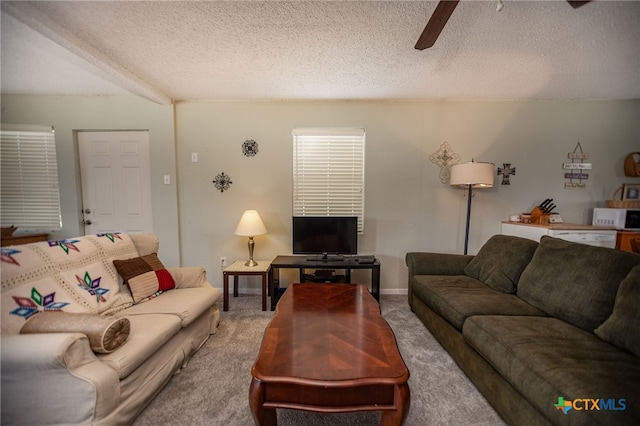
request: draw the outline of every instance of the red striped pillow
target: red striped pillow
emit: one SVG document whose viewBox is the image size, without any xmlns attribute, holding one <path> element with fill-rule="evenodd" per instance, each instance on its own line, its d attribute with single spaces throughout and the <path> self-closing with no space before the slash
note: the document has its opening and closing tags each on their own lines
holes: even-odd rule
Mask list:
<svg viewBox="0 0 640 426">
<path fill-rule="evenodd" d="M 165 291 L 175 288 L 175 283 L 172 277 L 158 258 L 156 252 L 145 256 L 124 260 L 114 260 L 114 265 L 119 274 L 123 277 L 124 281 L 129 287 L 133 297 L 134 303 L 140 303 L 150 299 L 159 295 Z"/>
</svg>

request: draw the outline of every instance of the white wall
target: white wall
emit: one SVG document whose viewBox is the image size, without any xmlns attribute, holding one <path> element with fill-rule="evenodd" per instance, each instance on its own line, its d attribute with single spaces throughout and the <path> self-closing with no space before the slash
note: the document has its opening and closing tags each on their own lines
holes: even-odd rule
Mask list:
<svg viewBox="0 0 640 426">
<path fill-rule="evenodd" d="M 446 141 L 466 161 L 490 161 L 499 166 L 508 162 L 517 168 L 509 186 L 501 185 L 498 176 L 494 188 L 475 192 L 472 210 L 469 254 L 475 253 L 490 236 L 500 232 L 500 222 L 513 213 L 526 212 L 546 198 L 553 198 L 566 222 L 590 223 L 592 207 L 603 205 L 619 185 L 634 178 L 624 178 L 622 164 L 626 153 L 638 149 L 640 102 L 342 102 L 184 102 L 176 104 L 177 157 L 180 177 L 179 186 L 183 255 L 192 264 L 206 265 L 212 282 L 221 281 L 219 257 L 226 256 L 229 261 L 247 258 L 246 239 L 232 234 L 244 209 L 258 209 L 270 233 L 256 238 L 255 259 L 271 259 L 277 255 L 291 253 L 292 129 L 298 127 L 365 127 L 366 134 L 365 234 L 359 240 L 360 252 L 375 254 L 382 260 L 381 288 L 388 292 L 406 288 L 405 253 L 412 250 L 462 253 L 466 213 L 465 192 L 440 183 L 438 168 L 428 158 Z M 579 142 L 593 164 L 585 190 L 565 190 L 562 164 Z M 211 181 L 222 171 L 233 180 L 230 190 L 220 193 Z M 255 139 L 260 146 L 256 157 L 243 157 L 241 146 L 246 139 Z M 199 152 L 199 163 L 191 163 L 191 152 Z M 355 278 L 368 282 L 368 275 L 363 273 Z M 247 286 L 256 287 L 258 281 L 248 281 Z"/>
<path fill-rule="evenodd" d="M 150 141 L 153 223 L 154 232 L 159 235 L 161 243 L 159 255 L 168 266 L 180 265 L 180 255 L 178 241 L 177 185 L 163 185 L 163 174 L 169 174 L 175 178 L 175 150 L 172 106 L 161 106 L 134 96 L 51 96 L 3 95 L 1 100 L 2 110 L 2 123 L 51 125 L 55 128 L 63 226 L 61 230 L 52 234 L 49 239 L 60 239 L 82 235 L 81 214 L 82 206 L 77 144 L 74 138 L 74 130 L 149 130 Z"/>
<path fill-rule="evenodd" d="M 439 182 L 439 170 L 428 158 L 446 140 L 465 162 L 471 160 L 510 163 L 518 169 L 509 186 L 501 186 L 499 176 L 493 188 L 474 192 L 469 253 L 474 254 L 490 236 L 500 231 L 500 223 L 512 213 L 525 212 L 548 197 L 553 198 L 566 222 L 590 223 L 592 207 L 601 206 L 623 182 L 640 183 L 640 179 L 623 177 L 623 160 L 628 152 L 640 150 L 640 101 L 554 102 L 357 102 L 353 101 L 293 102 L 182 102 L 175 105 L 175 136 L 173 108 L 129 97 L 25 96 L 2 95 L 2 123 L 48 124 L 56 127 L 64 222 L 60 237 L 79 236 L 80 195 L 72 130 L 149 129 L 151 138 L 153 225 L 161 240 L 160 258 L 168 265 L 205 266 L 211 284 L 222 287 L 222 275 L 218 259 L 225 255 L 229 262 L 248 258 L 246 239 L 232 234 L 244 209 L 258 209 L 270 233 L 256 238 L 256 259 L 271 259 L 277 255 L 290 253 L 292 129 L 298 127 L 362 127 L 366 129 L 365 234 L 359 239 L 360 251 L 377 255 L 382 260 L 381 285 L 385 293 L 406 289 L 406 251 L 430 251 L 462 253 L 466 212 L 464 192 Z M 593 164 L 585 190 L 565 190 L 562 164 L 579 141 Z M 211 181 L 222 171 L 233 180 L 230 190 L 220 194 Z M 259 143 L 259 154 L 254 157 L 243 157 L 241 145 L 248 138 Z M 258 280 L 241 278 L 241 286 L 258 289 Z M 176 175 L 175 185 L 162 185 L 163 174 Z M 358 272 L 353 279 L 368 282 L 368 273 Z M 199 153 L 199 163 L 191 163 L 191 152 Z"/>
</svg>

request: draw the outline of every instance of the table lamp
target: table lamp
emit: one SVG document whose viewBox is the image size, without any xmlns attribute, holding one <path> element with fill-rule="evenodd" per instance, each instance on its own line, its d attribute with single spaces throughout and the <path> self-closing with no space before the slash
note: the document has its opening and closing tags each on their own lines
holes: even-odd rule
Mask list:
<svg viewBox="0 0 640 426">
<path fill-rule="evenodd" d="M 249 259 L 244 266 L 253 267 L 259 264 L 253 260 L 254 244 L 254 236 L 266 234 L 267 230 L 261 218 L 256 210 L 246 210 L 243 214 L 240 220 L 235 231 L 235 235 L 244 236 L 248 236 L 249 238 L 248 244 L 249 252 Z"/>
<path fill-rule="evenodd" d="M 452 166 L 450 176 L 450 185 L 462 188 L 468 188 L 468 195 L 467 212 L 465 236 L 464 247 L 464 254 L 467 255 L 470 219 L 472 192 L 472 188 L 489 188 L 493 186 L 494 172 L 494 164 L 485 162 L 472 162 L 459 164 Z"/>
</svg>

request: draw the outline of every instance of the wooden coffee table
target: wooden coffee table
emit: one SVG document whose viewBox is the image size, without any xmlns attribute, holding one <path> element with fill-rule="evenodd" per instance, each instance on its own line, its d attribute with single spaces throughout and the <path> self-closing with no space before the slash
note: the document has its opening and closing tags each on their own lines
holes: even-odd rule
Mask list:
<svg viewBox="0 0 640 426">
<path fill-rule="evenodd" d="M 249 393 L 249 402 L 256 425 L 277 425 L 276 408 L 295 409 L 326 413 L 365 411 L 382 411 L 382 425 L 402 425 L 410 408 L 409 372 L 398 350 L 395 337 L 390 327 L 380 314 L 379 305 L 364 286 L 351 284 L 292 284 L 285 292 L 277 305 L 275 315 L 265 330 L 261 348 L 252 370 L 252 380 Z"/>
</svg>

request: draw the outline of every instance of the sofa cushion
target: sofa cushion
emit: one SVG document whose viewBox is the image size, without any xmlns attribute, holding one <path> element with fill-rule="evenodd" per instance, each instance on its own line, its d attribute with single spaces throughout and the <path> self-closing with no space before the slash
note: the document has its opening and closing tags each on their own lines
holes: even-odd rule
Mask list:
<svg viewBox="0 0 640 426">
<path fill-rule="evenodd" d="M 500 235 L 494 235 L 483 245 L 478 253 L 464 269 L 465 274 L 481 281 L 495 290 L 507 293 L 515 293 L 520 276 L 530 261 L 538 245 L 536 241 L 512 236 Z"/>
<path fill-rule="evenodd" d="M 165 291 L 175 288 L 175 283 L 171 275 L 158 258 L 156 252 L 148 255 L 138 257 L 125 260 L 114 260 L 114 265 L 120 275 L 123 277 L 124 281 L 129 287 L 135 303 L 140 303 L 156 297 Z"/>
<path fill-rule="evenodd" d="M 31 316 L 25 323 L 19 333 L 24 334 L 59 333 L 82 333 L 87 336 L 91 349 L 97 353 L 110 353 L 124 344 L 130 332 L 130 321 L 126 318 L 119 318 L 94 314 L 90 314 L 55 312 L 43 312 Z"/>
<path fill-rule="evenodd" d="M 618 290 L 616 297 L 612 315 L 599 327 L 595 331 L 596 335 L 605 340 L 617 346 L 630 351 L 640 358 L 640 266 L 636 266 L 623 281 Z"/>
<path fill-rule="evenodd" d="M 412 280 L 414 296 L 423 301 L 426 305 L 444 318 L 460 331 L 466 318 L 473 315 L 488 315 L 492 314 L 515 315 L 545 315 L 544 313 L 523 301 L 514 295 L 496 291 L 476 279 L 463 275 L 456 276 L 446 275 L 415 275 Z"/>
<path fill-rule="evenodd" d="M 131 329 L 127 343 L 116 350 L 108 354 L 97 354 L 98 358 L 115 370 L 121 380 L 125 378 L 148 359 L 152 355 L 158 350 L 181 329 L 181 324 L 180 319 L 175 315 L 150 314 L 146 315 L 136 315 L 128 317 L 131 324 Z"/>
<path fill-rule="evenodd" d="M 187 326 L 207 310 L 216 304 L 220 297 L 220 291 L 209 285 L 197 288 L 189 288 L 177 289 L 167 293 L 141 304 L 138 304 L 118 313 L 117 315 L 130 317 L 136 315 L 143 315 L 152 313 L 161 314 L 170 314 L 175 315 L 180 319 L 182 328 Z"/>
<path fill-rule="evenodd" d="M 551 316 L 561 319 L 591 332 L 606 320 L 612 312 L 617 289 L 632 268 L 640 263 L 640 256 L 628 252 L 566 241 L 544 235 L 536 252 L 520 278 L 517 291 L 518 296 Z"/>
<path fill-rule="evenodd" d="M 640 363 L 637 357 L 602 340 L 593 334 L 554 318 L 543 317 L 489 316 L 474 316 L 465 321 L 463 328 L 463 337 L 476 350 L 519 392 L 554 424 L 640 424 L 640 405 L 635 399 L 640 393 Z M 569 400 L 584 398 L 608 400 L 615 400 L 616 406 L 621 408 L 619 399 L 625 399 L 626 410 L 592 411 L 571 410 L 567 415 L 554 406 L 560 397 Z"/>
</svg>

